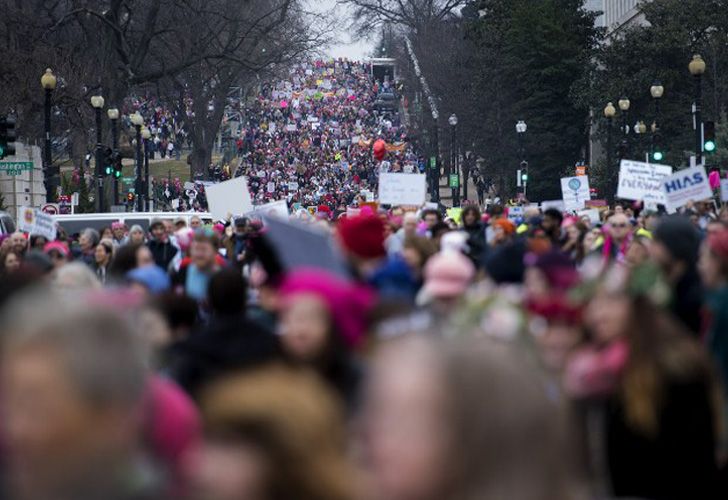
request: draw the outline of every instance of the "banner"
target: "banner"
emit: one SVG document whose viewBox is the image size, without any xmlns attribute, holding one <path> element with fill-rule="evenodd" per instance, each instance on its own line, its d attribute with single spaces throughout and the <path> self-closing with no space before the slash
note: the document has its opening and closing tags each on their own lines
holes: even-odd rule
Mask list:
<svg viewBox="0 0 728 500">
<path fill-rule="evenodd" d="M 617 197 L 630 200 L 641 200 L 646 203 L 665 204 L 665 197 L 662 188 L 662 180 L 672 175 L 673 169 L 671 166 L 647 163 L 628 160 L 622 160 L 620 164 L 619 181 L 617 192 Z"/>
<path fill-rule="evenodd" d="M 409 205 L 420 206 L 426 201 L 426 176 L 419 174 L 385 173 L 379 173 L 379 203 L 383 204 L 398 205 Z"/>
<path fill-rule="evenodd" d="M 213 219 L 224 219 L 230 214 L 234 216 L 246 214 L 254 209 L 248 188 L 246 177 L 238 177 L 228 181 L 206 186 L 206 195 L 210 213 Z"/>
<path fill-rule="evenodd" d="M 702 165 L 685 169 L 677 172 L 671 176 L 667 177 L 662 180 L 662 187 L 665 197 L 665 202 L 668 212 L 672 213 L 690 201 L 701 201 L 711 199 L 713 195 L 705 169 Z"/>
<path fill-rule="evenodd" d="M 44 236 L 47 240 L 52 241 L 56 239 L 56 226 L 53 216 L 47 214 L 38 209 L 27 207 L 21 207 L 19 211 L 18 224 L 18 229 L 33 235 Z"/>
<path fill-rule="evenodd" d="M 584 208 L 586 201 L 590 199 L 591 195 L 590 193 L 588 176 L 579 176 L 577 177 L 569 177 L 561 179 L 562 196 L 566 212 L 567 211 L 576 211 Z"/>
</svg>

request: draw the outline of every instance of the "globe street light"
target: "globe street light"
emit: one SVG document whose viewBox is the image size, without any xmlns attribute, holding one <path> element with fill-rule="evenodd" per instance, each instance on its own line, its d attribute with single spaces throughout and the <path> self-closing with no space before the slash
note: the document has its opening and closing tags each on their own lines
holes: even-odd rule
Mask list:
<svg viewBox="0 0 728 500">
<path fill-rule="evenodd" d="M 107 111 L 107 116 L 111 122 L 112 138 L 112 147 L 115 160 L 118 154 L 118 128 L 119 110 L 116 108 L 109 108 Z M 114 174 L 113 183 L 113 205 L 119 205 L 119 180 Z"/>
<path fill-rule="evenodd" d="M 706 68 L 706 63 L 699 54 L 693 56 L 688 68 L 694 79 L 694 89 L 695 100 L 693 106 L 694 121 L 696 152 L 696 165 L 702 164 L 702 118 L 701 114 L 702 110 L 702 87 L 701 82 L 702 76 L 705 72 Z"/>
<path fill-rule="evenodd" d="M 95 171 L 97 183 L 97 212 L 104 212 L 104 203 L 103 196 L 104 192 L 103 185 L 104 174 L 102 165 L 103 161 L 102 156 L 102 122 L 101 111 L 104 105 L 104 98 L 100 95 L 95 95 L 90 98 L 91 104 L 95 111 L 96 125 L 96 134 L 97 138 L 96 149 L 96 167 Z"/>
<path fill-rule="evenodd" d="M 651 126 L 652 138 L 652 159 L 655 161 L 662 161 L 663 155 L 660 145 L 660 136 L 658 132 L 659 131 L 660 101 L 664 94 L 664 88 L 660 81 L 656 80 L 650 88 L 650 93 L 655 104 L 655 118 Z"/>
<path fill-rule="evenodd" d="M 52 161 L 51 120 L 51 99 L 53 90 L 55 90 L 57 84 L 57 80 L 51 69 L 47 68 L 41 78 L 41 84 L 45 93 L 44 116 L 45 145 L 43 170 L 44 174 L 44 182 L 46 189 L 46 203 L 54 202 L 57 189 L 59 178 L 56 174 L 55 170 L 52 166 Z"/>
<path fill-rule="evenodd" d="M 528 127 L 524 120 L 519 120 L 516 125 L 516 130 L 518 139 L 520 162 L 520 173 L 517 181 L 517 185 L 520 184 L 523 188 L 524 199 L 527 194 L 528 172 L 528 164 L 525 157 L 524 137 Z"/>
<path fill-rule="evenodd" d="M 144 120 L 141 114 L 137 111 L 129 117 L 136 130 L 136 154 L 135 177 L 136 211 L 140 212 L 143 211 L 142 203 L 143 201 L 142 194 L 143 190 L 142 181 L 142 156 L 141 143 L 142 139 L 141 130 L 144 123 Z"/>
</svg>

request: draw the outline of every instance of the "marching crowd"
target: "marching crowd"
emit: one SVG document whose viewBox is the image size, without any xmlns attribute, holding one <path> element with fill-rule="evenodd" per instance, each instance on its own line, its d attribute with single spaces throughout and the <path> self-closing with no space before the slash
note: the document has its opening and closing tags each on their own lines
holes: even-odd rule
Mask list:
<svg viewBox="0 0 728 500">
<path fill-rule="evenodd" d="M 207 226 L 197 217 L 152 221 L 148 230 L 116 223 L 100 233 L 89 228 L 75 238 L 60 231 L 55 241 L 15 232 L 0 243 L 2 327 L 0 358 L 0 481 L 5 497 L 27 499 L 389 499 L 709 499 L 726 498 L 728 350 L 728 210 L 698 202 L 681 215 L 667 216 L 630 204 L 601 212 L 598 219 L 531 207 L 517 218 L 505 206 L 465 207 L 456 221 L 436 209 L 366 206 L 340 213 L 327 207 L 282 223 L 299 225 L 334 244 L 347 265 L 341 268 L 286 258 L 306 254 L 305 241 L 275 242 L 270 223 L 238 217 Z"/>
</svg>

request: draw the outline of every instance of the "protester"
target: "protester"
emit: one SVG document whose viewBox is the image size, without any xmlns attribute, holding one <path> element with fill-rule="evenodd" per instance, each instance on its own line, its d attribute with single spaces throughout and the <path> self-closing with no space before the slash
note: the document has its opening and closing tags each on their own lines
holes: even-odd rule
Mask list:
<svg viewBox="0 0 728 500">
<path fill-rule="evenodd" d="M 150 230 L 152 238 L 146 243 L 152 253 L 153 258 L 156 265 L 167 272 L 170 264 L 179 250 L 174 246 L 170 240 L 168 231 L 163 220 L 158 218 L 152 220 L 150 226 Z"/>
<path fill-rule="evenodd" d="M 95 257 L 95 262 L 93 268 L 102 285 L 106 283 L 113 256 L 114 248 L 112 240 L 108 239 L 102 239 L 97 246 L 94 257 Z"/>
<path fill-rule="evenodd" d="M 479 208 L 471 205 L 464 208 L 462 213 L 463 229 L 468 235 L 468 239 L 467 243 L 468 247 L 468 255 L 476 267 L 481 267 L 484 259 L 484 253 L 487 249 L 486 242 L 485 226 L 482 222 Z"/>
</svg>

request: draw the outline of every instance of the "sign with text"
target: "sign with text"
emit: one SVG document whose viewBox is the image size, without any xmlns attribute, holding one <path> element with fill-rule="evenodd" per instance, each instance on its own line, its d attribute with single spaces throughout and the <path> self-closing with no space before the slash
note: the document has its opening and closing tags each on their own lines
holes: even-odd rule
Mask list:
<svg viewBox="0 0 728 500">
<path fill-rule="evenodd" d="M 633 200 L 641 200 L 647 203 L 665 204 L 665 197 L 662 188 L 662 180 L 673 174 L 673 169 L 671 166 L 626 160 L 622 160 L 620 164 L 619 179 L 617 194 L 618 198 Z"/>
<path fill-rule="evenodd" d="M 420 206 L 425 202 L 426 196 L 426 176 L 421 174 L 381 173 L 379 175 L 379 203 L 393 205 L 409 205 Z"/>
<path fill-rule="evenodd" d="M 51 241 L 56 239 L 56 227 L 55 222 L 52 216 L 41 211 L 30 207 L 21 207 L 19 211 L 18 224 L 18 229 L 33 235 L 37 235 L 42 236 Z"/>
<path fill-rule="evenodd" d="M 665 202 L 668 212 L 674 212 L 680 207 L 691 201 L 700 201 L 710 199 L 713 195 L 705 169 L 702 165 L 678 171 L 673 175 L 663 179 L 661 184 L 665 197 Z"/>
<path fill-rule="evenodd" d="M 0 172 L 4 172 L 9 175 L 21 175 L 25 171 L 29 171 L 33 169 L 33 162 L 0 162 Z"/>
<path fill-rule="evenodd" d="M 288 206 L 286 200 L 281 200 L 273 202 L 264 205 L 256 206 L 254 211 L 249 214 L 252 217 L 259 217 L 265 220 L 271 217 L 274 217 L 283 220 L 287 220 L 289 215 Z"/>
<path fill-rule="evenodd" d="M 590 200 L 591 196 L 589 186 L 589 180 L 588 176 L 575 176 L 575 177 L 561 178 L 562 198 L 564 202 L 565 210 L 570 211 L 575 211 L 583 209 L 586 201 Z"/>
<path fill-rule="evenodd" d="M 206 196 L 208 201 L 209 211 L 214 219 L 225 219 L 228 214 L 237 215 L 242 215 L 254 210 L 250 195 L 248 188 L 246 177 L 238 177 L 227 181 L 211 185 L 206 187 Z"/>
</svg>

